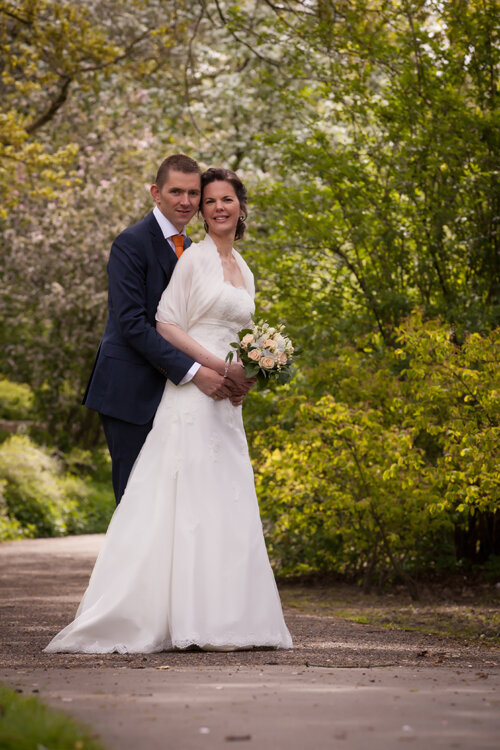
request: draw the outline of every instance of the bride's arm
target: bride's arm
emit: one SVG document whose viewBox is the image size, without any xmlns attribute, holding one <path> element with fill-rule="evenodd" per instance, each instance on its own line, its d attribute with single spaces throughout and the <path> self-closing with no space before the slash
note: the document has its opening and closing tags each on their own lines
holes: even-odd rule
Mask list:
<svg viewBox="0 0 500 750">
<path fill-rule="evenodd" d="M 203 366 L 207 367 L 221 375 L 225 375 L 238 385 L 243 386 L 247 386 L 247 380 L 242 365 L 234 361 L 226 370 L 226 364 L 223 359 L 219 358 L 196 341 L 183 330 L 179 327 L 173 324 L 157 321 L 156 325 L 158 333 L 175 347 L 183 352 L 199 363 Z"/>
<path fill-rule="evenodd" d="M 223 375 L 225 366 L 223 360 L 211 353 L 179 327 L 173 324 L 156 321 L 157 332 L 174 346 L 185 353 L 192 352 L 192 358 L 202 365 L 210 368 Z"/>
</svg>

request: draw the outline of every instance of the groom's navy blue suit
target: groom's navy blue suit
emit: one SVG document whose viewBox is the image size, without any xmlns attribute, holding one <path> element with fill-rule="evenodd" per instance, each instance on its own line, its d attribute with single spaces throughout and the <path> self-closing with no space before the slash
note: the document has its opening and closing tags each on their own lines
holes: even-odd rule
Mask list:
<svg viewBox="0 0 500 750">
<path fill-rule="evenodd" d="M 106 325 L 83 402 L 86 406 L 99 412 L 110 450 L 113 466 L 113 484 L 117 503 L 121 498 L 134 462 L 150 429 L 164 389 L 166 377 L 178 385 L 193 364 L 193 360 L 175 348 L 157 333 L 155 316 L 159 300 L 172 275 L 177 259 L 152 212 L 141 221 L 123 231 L 113 242 L 108 263 L 108 315 Z M 185 247 L 192 243 L 187 238 Z"/>
</svg>

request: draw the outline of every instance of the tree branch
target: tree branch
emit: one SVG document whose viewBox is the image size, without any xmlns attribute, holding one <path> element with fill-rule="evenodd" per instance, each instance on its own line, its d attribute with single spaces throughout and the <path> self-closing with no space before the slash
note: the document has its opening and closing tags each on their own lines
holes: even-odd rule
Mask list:
<svg viewBox="0 0 500 750">
<path fill-rule="evenodd" d="M 68 95 L 69 87 L 72 81 L 72 77 L 64 76 L 62 79 L 62 84 L 58 96 L 54 99 L 45 112 L 38 117 L 29 125 L 25 129 L 28 134 L 32 134 L 53 118 L 56 113 L 66 101 Z"/>
<path fill-rule="evenodd" d="M 238 43 L 243 45 L 249 49 L 257 58 L 268 64 L 272 65 L 280 70 L 281 66 L 280 63 L 269 58 L 264 56 L 260 53 L 249 43 L 239 37 L 233 30 L 229 28 L 227 21 L 220 6 L 219 0 L 215 0 L 215 4 L 220 18 L 227 30 L 231 35 Z"/>
<path fill-rule="evenodd" d="M 24 25 L 30 26 L 34 23 L 28 18 L 23 18 L 8 10 L 4 8 L 0 8 L 0 13 Z"/>
<path fill-rule="evenodd" d="M 103 63 L 81 68 L 80 71 L 84 73 L 102 70 L 127 58 L 133 50 L 136 45 L 138 44 L 151 34 L 152 29 L 148 29 L 135 39 L 127 46 L 122 54 L 118 55 L 110 61 Z"/>
</svg>

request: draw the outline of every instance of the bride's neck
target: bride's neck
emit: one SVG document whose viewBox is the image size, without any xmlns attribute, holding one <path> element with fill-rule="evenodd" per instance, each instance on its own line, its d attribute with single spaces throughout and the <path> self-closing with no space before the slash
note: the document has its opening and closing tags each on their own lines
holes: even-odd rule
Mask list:
<svg viewBox="0 0 500 750">
<path fill-rule="evenodd" d="M 230 237 L 216 237 L 212 235 L 209 235 L 215 244 L 219 253 L 222 258 L 229 258 L 232 254 L 233 244 L 234 238 Z"/>
</svg>

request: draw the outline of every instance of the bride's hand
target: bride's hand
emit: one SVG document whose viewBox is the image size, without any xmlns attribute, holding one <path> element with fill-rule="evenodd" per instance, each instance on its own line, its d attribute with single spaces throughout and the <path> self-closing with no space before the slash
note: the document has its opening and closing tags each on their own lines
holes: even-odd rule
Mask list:
<svg viewBox="0 0 500 750">
<path fill-rule="evenodd" d="M 253 383 L 255 381 L 246 377 L 244 368 L 242 364 L 238 362 L 232 362 L 230 365 L 225 376 L 235 386 L 239 389 L 243 390 L 245 396 Z"/>
<path fill-rule="evenodd" d="M 237 406 L 241 405 L 244 399 L 257 380 L 256 377 L 249 378 L 245 376 L 243 379 L 239 378 L 239 382 L 237 384 L 229 375 L 227 378 L 228 385 L 230 386 L 231 390 L 230 400 L 233 406 Z M 244 372 L 243 367 L 239 366 L 242 371 Z"/>
<path fill-rule="evenodd" d="M 191 381 L 206 395 L 217 400 L 223 399 L 231 396 L 232 392 L 231 385 L 224 377 L 208 367 L 201 366 Z"/>
</svg>

